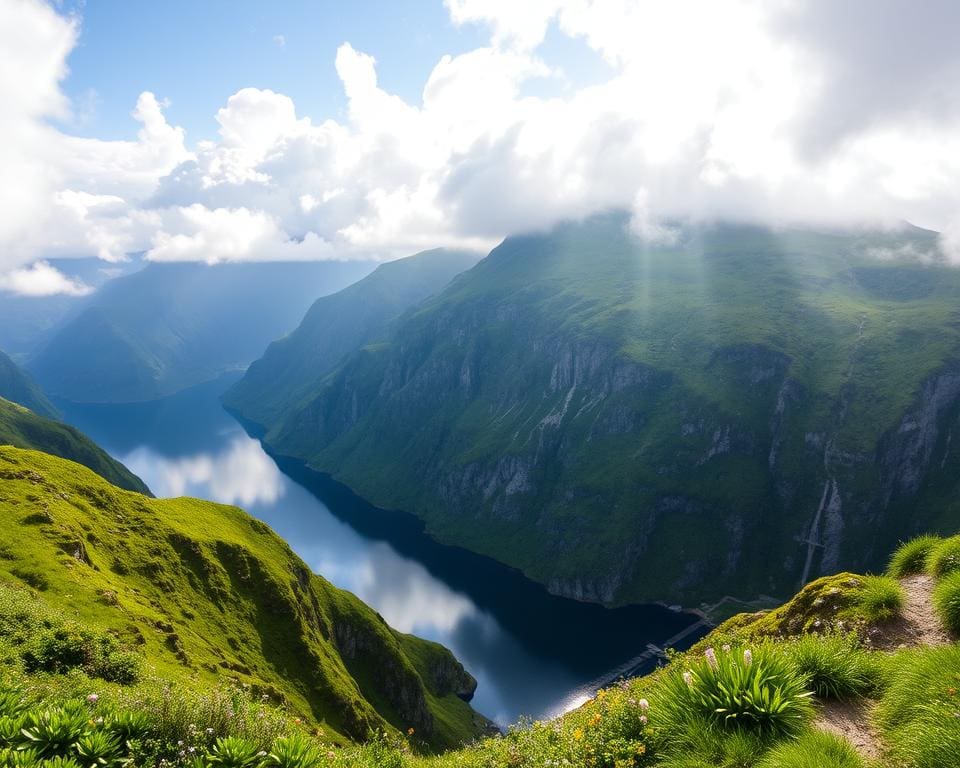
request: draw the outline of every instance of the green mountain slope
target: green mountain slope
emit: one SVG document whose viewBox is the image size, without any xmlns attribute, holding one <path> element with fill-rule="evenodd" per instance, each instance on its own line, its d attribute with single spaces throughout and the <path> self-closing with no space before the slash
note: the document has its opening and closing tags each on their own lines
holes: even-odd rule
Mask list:
<svg viewBox="0 0 960 768">
<path fill-rule="evenodd" d="M 473 252 L 435 249 L 381 265 L 368 276 L 337 293 L 318 299 L 310 308 L 298 328 L 288 336 L 272 343 L 262 358 L 251 365 L 244 377 L 223 397 L 226 405 L 241 412 L 244 417 L 260 424 L 271 423 L 285 410 L 297 404 L 316 388 L 320 379 L 346 355 L 372 341 L 382 334 L 390 321 L 407 309 L 440 290 L 458 274 L 472 267 L 481 256 Z"/>
<path fill-rule="evenodd" d="M 58 418 L 57 410 L 29 374 L 19 367 L 4 353 L 0 350 L 0 397 L 22 405 L 37 414 L 51 418 Z"/>
<path fill-rule="evenodd" d="M 19 448 L 41 451 L 84 465 L 115 486 L 147 495 L 152 495 L 142 480 L 113 458 L 77 429 L 57 421 L 40 416 L 10 401 L 0 398 L 0 445 L 9 445 Z"/>
<path fill-rule="evenodd" d="M 152 673 L 193 689 L 233 680 L 275 700 L 284 700 L 292 712 L 353 740 L 365 738 L 371 729 L 404 730 L 412 728 L 433 747 L 451 746 L 473 736 L 484 723 L 466 703 L 476 683 L 444 647 L 396 632 L 362 602 L 316 575 L 265 525 L 236 508 L 188 498 L 157 500 L 117 489 L 79 465 L 41 453 L 2 446 L 0 450 L 0 553 L 0 579 L 27 584 L 41 591 L 43 600 L 69 617 L 110 632 L 145 655 Z"/>
<path fill-rule="evenodd" d="M 410 511 L 424 519 L 431 534 L 516 566 L 557 593 L 611 604 L 649 600 L 712 601 L 724 596 L 786 595 L 815 575 L 874 564 L 901 535 L 925 528 L 945 531 L 960 524 L 960 442 L 952 438 L 960 411 L 960 271 L 936 263 L 937 234 L 909 227 L 889 232 L 820 232 L 723 225 L 680 228 L 674 245 L 646 245 L 630 235 L 626 215 L 612 214 L 558 227 L 549 233 L 509 238 L 469 272 L 393 326 L 386 340 L 358 351 L 325 378 L 308 399 L 271 424 L 266 441 L 283 454 L 301 457 L 382 507 Z"/>
<path fill-rule="evenodd" d="M 88 306 L 54 335 L 30 362 L 28 367 L 48 393 L 76 402 L 125 402 L 155 399 L 212 379 L 226 371 L 247 366 L 274 339 L 293 328 L 316 297 L 343 288 L 369 272 L 371 264 L 337 262 L 203 265 L 191 263 L 150 265 L 137 273 L 107 282 L 89 302 Z"/>
</svg>

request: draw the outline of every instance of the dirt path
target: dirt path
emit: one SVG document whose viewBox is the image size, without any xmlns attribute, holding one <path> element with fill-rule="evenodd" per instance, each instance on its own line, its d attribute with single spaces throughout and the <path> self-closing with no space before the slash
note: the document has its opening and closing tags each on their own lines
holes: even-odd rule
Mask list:
<svg viewBox="0 0 960 768">
<path fill-rule="evenodd" d="M 951 643 L 952 639 L 942 626 L 933 608 L 931 596 L 934 581 L 924 573 L 900 579 L 905 592 L 905 601 L 899 617 L 876 629 L 868 640 L 876 650 L 893 650 L 898 648 L 922 645 L 936 646 Z M 879 758 L 881 754 L 879 741 L 870 723 L 871 702 L 865 700 L 853 701 L 825 701 L 815 724 L 818 728 L 845 737 L 865 759 L 872 760 Z"/>
<path fill-rule="evenodd" d="M 856 750 L 865 758 L 871 761 L 880 757 L 879 742 L 869 722 L 869 703 L 863 700 L 851 701 L 830 701 L 824 703 L 815 725 L 822 730 L 830 732 L 847 739 Z"/>
<path fill-rule="evenodd" d="M 921 645 L 935 646 L 951 643 L 951 638 L 942 626 L 933 608 L 931 594 L 933 587 L 933 580 L 925 574 L 917 574 L 902 578 L 901 583 L 905 591 L 905 603 L 899 616 L 883 626 L 877 628 L 870 638 L 874 648 L 885 650 Z"/>
</svg>

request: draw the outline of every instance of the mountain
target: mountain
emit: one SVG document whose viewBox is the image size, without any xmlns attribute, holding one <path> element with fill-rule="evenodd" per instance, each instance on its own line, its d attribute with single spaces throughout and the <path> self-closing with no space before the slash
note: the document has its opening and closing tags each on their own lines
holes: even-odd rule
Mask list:
<svg viewBox="0 0 960 768">
<path fill-rule="evenodd" d="M 0 350 L 0 397 L 12 401 L 28 408 L 38 415 L 53 418 L 58 418 L 57 410 L 29 374 L 14 363 L 12 359 Z"/>
<path fill-rule="evenodd" d="M 151 264 L 139 272 L 107 282 L 92 298 L 84 310 L 53 335 L 27 366 L 48 393 L 75 402 L 128 402 L 155 399 L 214 378 L 226 371 L 245 367 L 262 352 L 268 343 L 293 328 L 316 297 L 342 288 L 370 272 L 371 264 L 343 262 L 313 262 L 305 263 L 253 263 L 210 266 L 196 263 Z"/>
<path fill-rule="evenodd" d="M 366 345 L 383 334 L 390 321 L 444 287 L 458 274 L 473 266 L 481 256 L 475 252 L 435 249 L 380 265 L 376 270 L 358 282 L 334 294 L 318 299 L 310 308 L 297 329 L 286 337 L 272 343 L 262 358 L 251 365 L 244 377 L 223 398 L 227 406 L 242 413 L 245 418 L 260 424 L 271 423 L 285 410 L 295 405 L 315 389 L 320 379 L 347 354 Z"/>
<path fill-rule="evenodd" d="M 405 510 L 422 518 L 432 536 L 511 564 L 560 595 L 612 604 L 662 600 L 690 604 L 733 596 L 785 595 L 818 574 L 873 565 L 902 536 L 921 529 L 954 530 L 960 523 L 960 440 L 954 440 L 960 413 L 960 271 L 942 262 L 936 233 L 907 226 L 892 231 L 816 231 L 727 224 L 675 226 L 672 245 L 643 242 L 630 233 L 628 215 L 615 213 L 507 239 L 479 264 L 392 325 L 385 339 L 355 351 L 313 388 L 311 395 L 267 426 L 266 442 L 277 452 L 303 459 L 383 508 Z"/>
<path fill-rule="evenodd" d="M 467 704 L 476 683 L 444 647 L 394 631 L 362 601 L 315 575 L 270 528 L 239 509 L 188 498 L 157 500 L 117 489 L 82 466 L 38 452 L 1 447 L 0 475 L 3 479 L 0 536 L 0 582 L 28 585 L 60 616 L 109 635 L 136 653 L 178 696 L 228 683 L 251 690 L 265 701 L 285 702 L 289 713 L 325 727 L 325 738 L 360 740 L 379 728 L 393 734 L 413 728 L 424 742 L 436 748 L 456 745 L 478 733 L 485 723 Z M 58 637 L 62 665 L 72 661 L 66 649 L 92 631 L 66 627 Z M 31 638 L 31 648 L 42 647 L 40 636 Z"/>
<path fill-rule="evenodd" d="M 6 399 L 0 398 L 0 444 L 45 452 L 84 465 L 116 487 L 150 496 L 150 491 L 142 481 L 122 464 L 114 459 L 81 432 L 70 426 L 42 416 Z"/>
</svg>

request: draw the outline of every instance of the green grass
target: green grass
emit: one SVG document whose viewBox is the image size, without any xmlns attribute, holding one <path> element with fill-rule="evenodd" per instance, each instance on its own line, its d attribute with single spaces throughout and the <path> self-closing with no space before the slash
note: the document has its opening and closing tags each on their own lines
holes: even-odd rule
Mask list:
<svg viewBox="0 0 960 768">
<path fill-rule="evenodd" d="M 864 649 L 856 635 L 851 633 L 845 634 L 832 633 L 823 636 L 807 635 L 782 643 L 781 649 L 805 681 L 808 688 L 821 698 L 840 699 L 866 696 L 877 688 L 881 678 L 881 672 L 872 653 Z"/>
<path fill-rule="evenodd" d="M 943 540 L 939 537 L 932 535 L 921 535 L 901 544 L 894 552 L 890 559 L 887 574 L 898 579 L 907 576 L 922 573 L 926 570 L 928 557 L 933 549 Z"/>
<path fill-rule="evenodd" d="M 371 729 L 399 733 L 415 727 L 420 748 L 452 747 L 476 735 L 483 722 L 453 690 L 470 686 L 471 679 L 451 654 L 440 646 L 395 632 L 361 601 L 315 575 L 267 526 L 236 508 L 187 498 L 158 500 L 115 488 L 82 466 L 49 455 L 0 446 L 0 584 L 44 589 L 35 596 L 67 622 L 64 639 L 53 629 L 31 634 L 48 649 L 37 658 L 55 657 L 59 647 L 96 646 L 96 638 L 83 639 L 84 627 L 93 628 L 146 658 L 150 674 L 189 687 L 246 686 L 342 739 L 364 739 Z M 441 690 L 433 680 L 455 681 Z M 94 661 L 80 667 L 92 672 Z"/>
<path fill-rule="evenodd" d="M 868 621 L 875 622 L 887 620 L 898 614 L 902 607 L 905 599 L 903 587 L 895 578 L 889 576 L 875 575 L 868 575 L 863 577 L 863 587 L 858 597 L 859 607 Z"/>
<path fill-rule="evenodd" d="M 876 720 L 894 761 L 910 768 L 940 768 L 955 764 L 960 753 L 960 679 L 960 644 L 934 648 L 918 648 L 900 652 L 891 662 L 892 678 L 877 707 Z"/>
<path fill-rule="evenodd" d="M 956 636 L 960 636 L 960 571 L 954 571 L 944 576 L 935 586 L 932 597 L 935 610 L 946 628 Z"/>
<path fill-rule="evenodd" d="M 960 536 L 954 536 L 943 540 L 930 550 L 925 568 L 931 577 L 938 579 L 949 573 L 960 570 Z"/>
<path fill-rule="evenodd" d="M 864 761 L 848 741 L 834 734 L 816 730 L 810 730 L 794 741 L 783 743 L 772 750 L 757 764 L 755 768 L 865 768 Z"/>
</svg>

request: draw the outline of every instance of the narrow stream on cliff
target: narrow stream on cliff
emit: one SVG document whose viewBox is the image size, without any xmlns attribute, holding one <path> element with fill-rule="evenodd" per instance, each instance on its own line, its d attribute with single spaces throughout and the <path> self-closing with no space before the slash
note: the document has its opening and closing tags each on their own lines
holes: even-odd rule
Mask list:
<svg viewBox="0 0 960 768">
<path fill-rule="evenodd" d="M 651 605 L 612 610 L 550 595 L 512 570 L 481 556 L 435 543 L 421 532 L 420 525 L 409 516 L 379 511 L 336 484 L 291 462 L 276 463 L 220 405 L 219 396 L 237 377 L 231 375 L 156 402 L 118 405 L 80 405 L 58 402 L 68 421 L 81 429 L 142 478 L 158 497 L 189 495 L 240 506 L 273 527 L 313 569 L 338 586 L 353 591 L 398 630 L 434 640 L 450 648 L 478 681 L 473 707 L 504 727 L 522 716 L 544 718 L 577 706 L 614 672 L 645 651 L 648 643 L 660 644 L 696 621 L 695 617 Z M 687 645 L 703 633 L 695 633 L 684 640 Z"/>
</svg>

